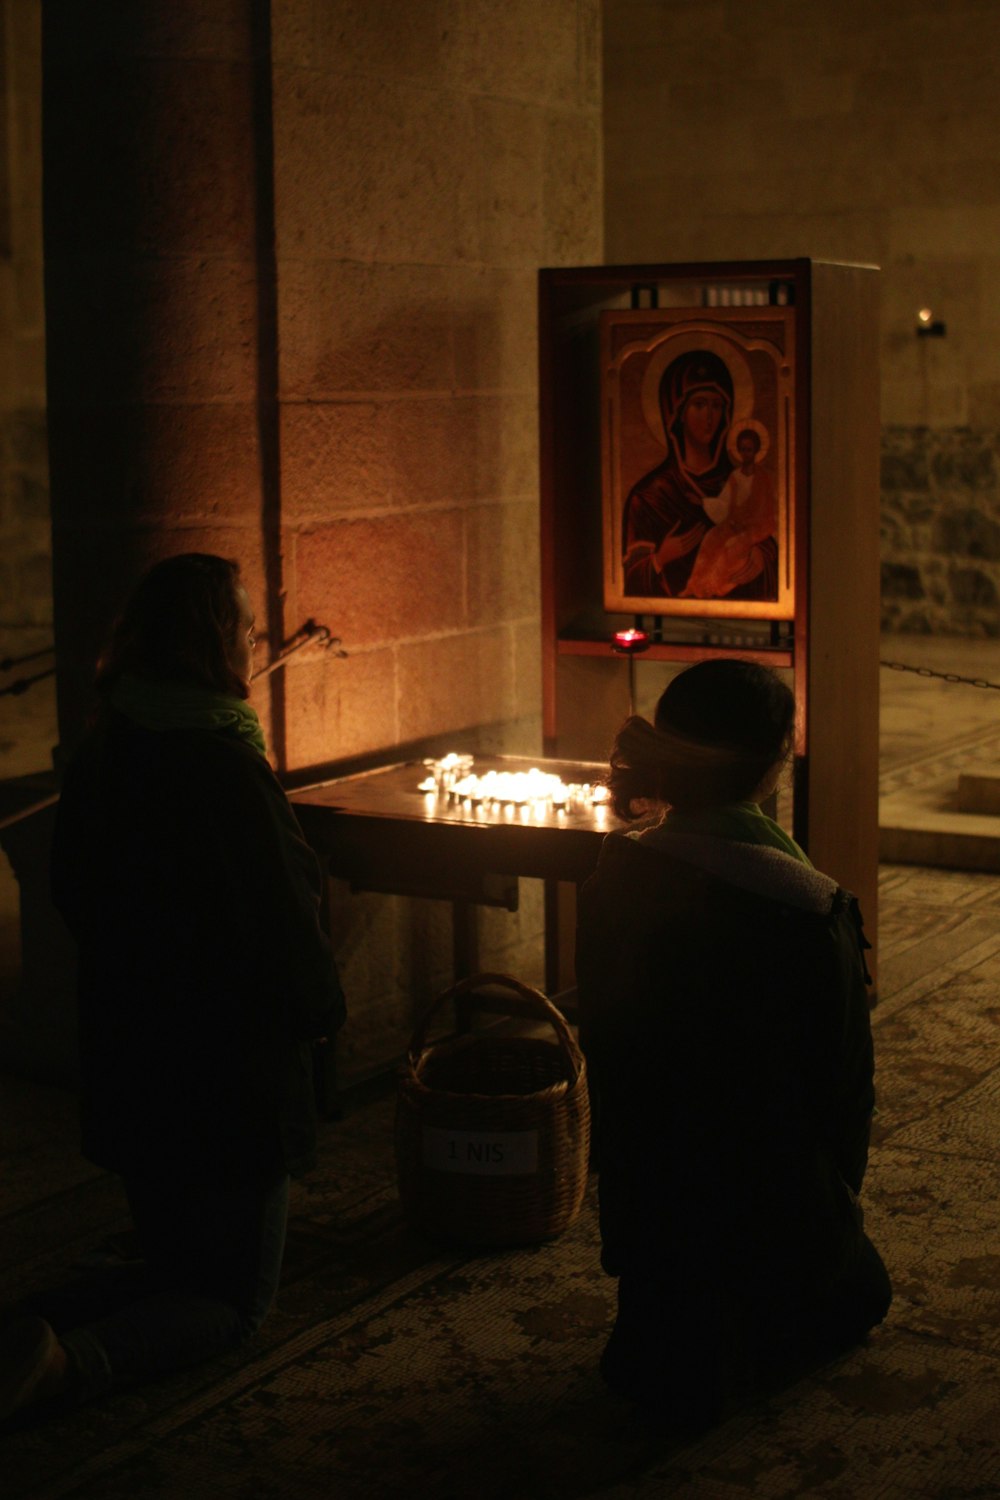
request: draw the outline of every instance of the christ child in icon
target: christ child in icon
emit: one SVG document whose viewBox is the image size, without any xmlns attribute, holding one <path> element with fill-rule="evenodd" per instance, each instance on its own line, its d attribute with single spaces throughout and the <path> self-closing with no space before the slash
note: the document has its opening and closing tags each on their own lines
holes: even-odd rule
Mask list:
<svg viewBox="0 0 1000 1500">
<path fill-rule="evenodd" d="M 705 512 L 714 524 L 700 545 L 689 579 L 679 597 L 711 598 L 724 597 L 762 572 L 763 564 L 759 544 L 776 534 L 777 510 L 772 482 L 767 473 L 758 466 L 767 432 L 758 421 L 747 421 L 732 433 L 738 464 L 732 471 L 716 497 L 706 496 L 704 503 Z"/>
</svg>

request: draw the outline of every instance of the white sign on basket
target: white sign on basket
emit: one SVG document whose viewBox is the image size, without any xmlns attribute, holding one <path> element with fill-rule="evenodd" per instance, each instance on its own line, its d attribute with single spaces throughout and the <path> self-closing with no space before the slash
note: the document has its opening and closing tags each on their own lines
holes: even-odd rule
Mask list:
<svg viewBox="0 0 1000 1500">
<path fill-rule="evenodd" d="M 527 1175 L 535 1173 L 538 1167 L 538 1131 L 504 1132 L 487 1133 L 450 1130 L 424 1126 L 422 1134 L 422 1162 L 425 1167 L 441 1171 L 483 1175 Z"/>
</svg>

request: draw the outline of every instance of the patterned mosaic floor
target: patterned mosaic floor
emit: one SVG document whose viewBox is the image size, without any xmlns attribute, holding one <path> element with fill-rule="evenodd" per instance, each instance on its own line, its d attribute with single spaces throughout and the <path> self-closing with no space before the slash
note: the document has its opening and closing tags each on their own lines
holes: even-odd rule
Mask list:
<svg viewBox="0 0 1000 1500">
<path fill-rule="evenodd" d="M 879 1116 L 866 1197 L 869 1228 L 890 1266 L 898 1292 L 890 1318 L 867 1347 L 741 1413 L 695 1444 L 670 1450 L 602 1388 L 595 1366 L 612 1311 L 612 1286 L 599 1272 L 593 1204 L 559 1242 L 538 1249 L 478 1256 L 438 1253 L 404 1228 L 396 1205 L 390 1141 L 391 1100 L 377 1101 L 324 1130 L 322 1167 L 296 1194 L 281 1303 L 247 1353 L 57 1420 L 11 1432 L 2 1440 L 0 1491 L 8 1499 L 153 1500 L 438 1497 L 442 1500 L 518 1500 L 522 1497 L 689 1497 L 694 1500 L 827 1496 L 845 1500 L 981 1497 L 1000 1495 L 1000 1221 L 996 1145 L 1000 1135 L 1000 879 L 990 875 L 887 866 L 882 873 L 882 978 L 875 1023 L 879 1066 Z M 127 1223 L 115 1182 L 83 1166 L 74 1153 L 72 1103 L 62 1094 L 11 1082 L 0 1095 L 0 1261 L 7 1296 L 46 1280 L 69 1259 L 84 1257 Z"/>
<path fill-rule="evenodd" d="M 1000 820 L 958 810 L 958 773 L 1000 774 L 1000 690 L 883 669 L 881 674 L 880 843 L 882 860 L 933 864 L 946 867 L 1000 871 Z M 882 658 L 995 683 L 1000 682 L 1000 642 L 913 637 L 882 638 Z"/>
<path fill-rule="evenodd" d="M 391 1155 L 391 1101 L 375 1102 L 324 1130 L 321 1169 L 296 1190 L 280 1303 L 247 1353 L 59 1420 L 0 1434 L 0 1495 L 5 1500 L 229 1500 L 390 1500 L 512 1500 L 678 1496 L 698 1500 L 825 1496 L 837 1500 L 961 1500 L 1000 1496 L 1000 1216 L 996 1142 L 1000 1137 L 1000 877 L 888 864 L 882 871 L 880 997 L 875 1016 L 880 1111 L 865 1198 L 869 1227 L 890 1266 L 897 1292 L 890 1318 L 868 1347 L 742 1413 L 691 1446 L 670 1450 L 602 1388 L 595 1365 L 612 1313 L 613 1287 L 599 1271 L 593 1204 L 559 1242 L 536 1250 L 482 1256 L 442 1255 L 405 1229 L 398 1212 Z M 0 1090 L 0 1277 L 4 1299 L 51 1280 L 73 1260 L 85 1263 L 128 1224 L 116 1182 L 88 1168 L 76 1154 L 73 1100 L 63 1094 L 4 1078 Z M 1000 756 L 997 694 L 897 673 L 882 672 L 883 796 L 925 803 L 949 794 L 959 768 Z M 1000 681 L 1000 643 L 885 641 L 882 655 Z"/>
</svg>

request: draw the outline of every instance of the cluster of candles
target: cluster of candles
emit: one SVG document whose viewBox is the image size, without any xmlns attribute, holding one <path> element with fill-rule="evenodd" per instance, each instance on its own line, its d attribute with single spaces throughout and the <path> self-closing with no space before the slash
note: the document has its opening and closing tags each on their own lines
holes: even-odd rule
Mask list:
<svg viewBox="0 0 1000 1500">
<path fill-rule="evenodd" d="M 608 798 L 607 788 L 601 784 L 565 783 L 556 775 L 533 768 L 526 772 L 486 771 L 480 776 L 473 772 L 473 756 L 450 753 L 440 760 L 424 760 L 429 775 L 418 785 L 420 791 L 448 797 L 451 801 L 492 806 L 563 810 L 592 807 L 605 803 Z"/>
</svg>

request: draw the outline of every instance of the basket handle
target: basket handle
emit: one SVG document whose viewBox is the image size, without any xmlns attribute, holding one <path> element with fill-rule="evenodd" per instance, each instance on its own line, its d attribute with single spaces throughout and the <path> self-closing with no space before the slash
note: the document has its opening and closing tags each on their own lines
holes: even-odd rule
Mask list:
<svg viewBox="0 0 1000 1500">
<path fill-rule="evenodd" d="M 409 1043 L 408 1058 L 411 1067 L 415 1068 L 424 1049 L 431 1019 L 441 1007 L 474 989 L 489 985 L 512 990 L 537 1009 L 540 1018 L 548 1020 L 556 1034 L 561 1048 L 573 1070 L 573 1083 L 579 1078 L 582 1066 L 582 1054 L 561 1012 L 538 990 L 507 974 L 484 972 L 461 979 L 439 995 L 429 1006 L 418 1023 Z"/>
</svg>

